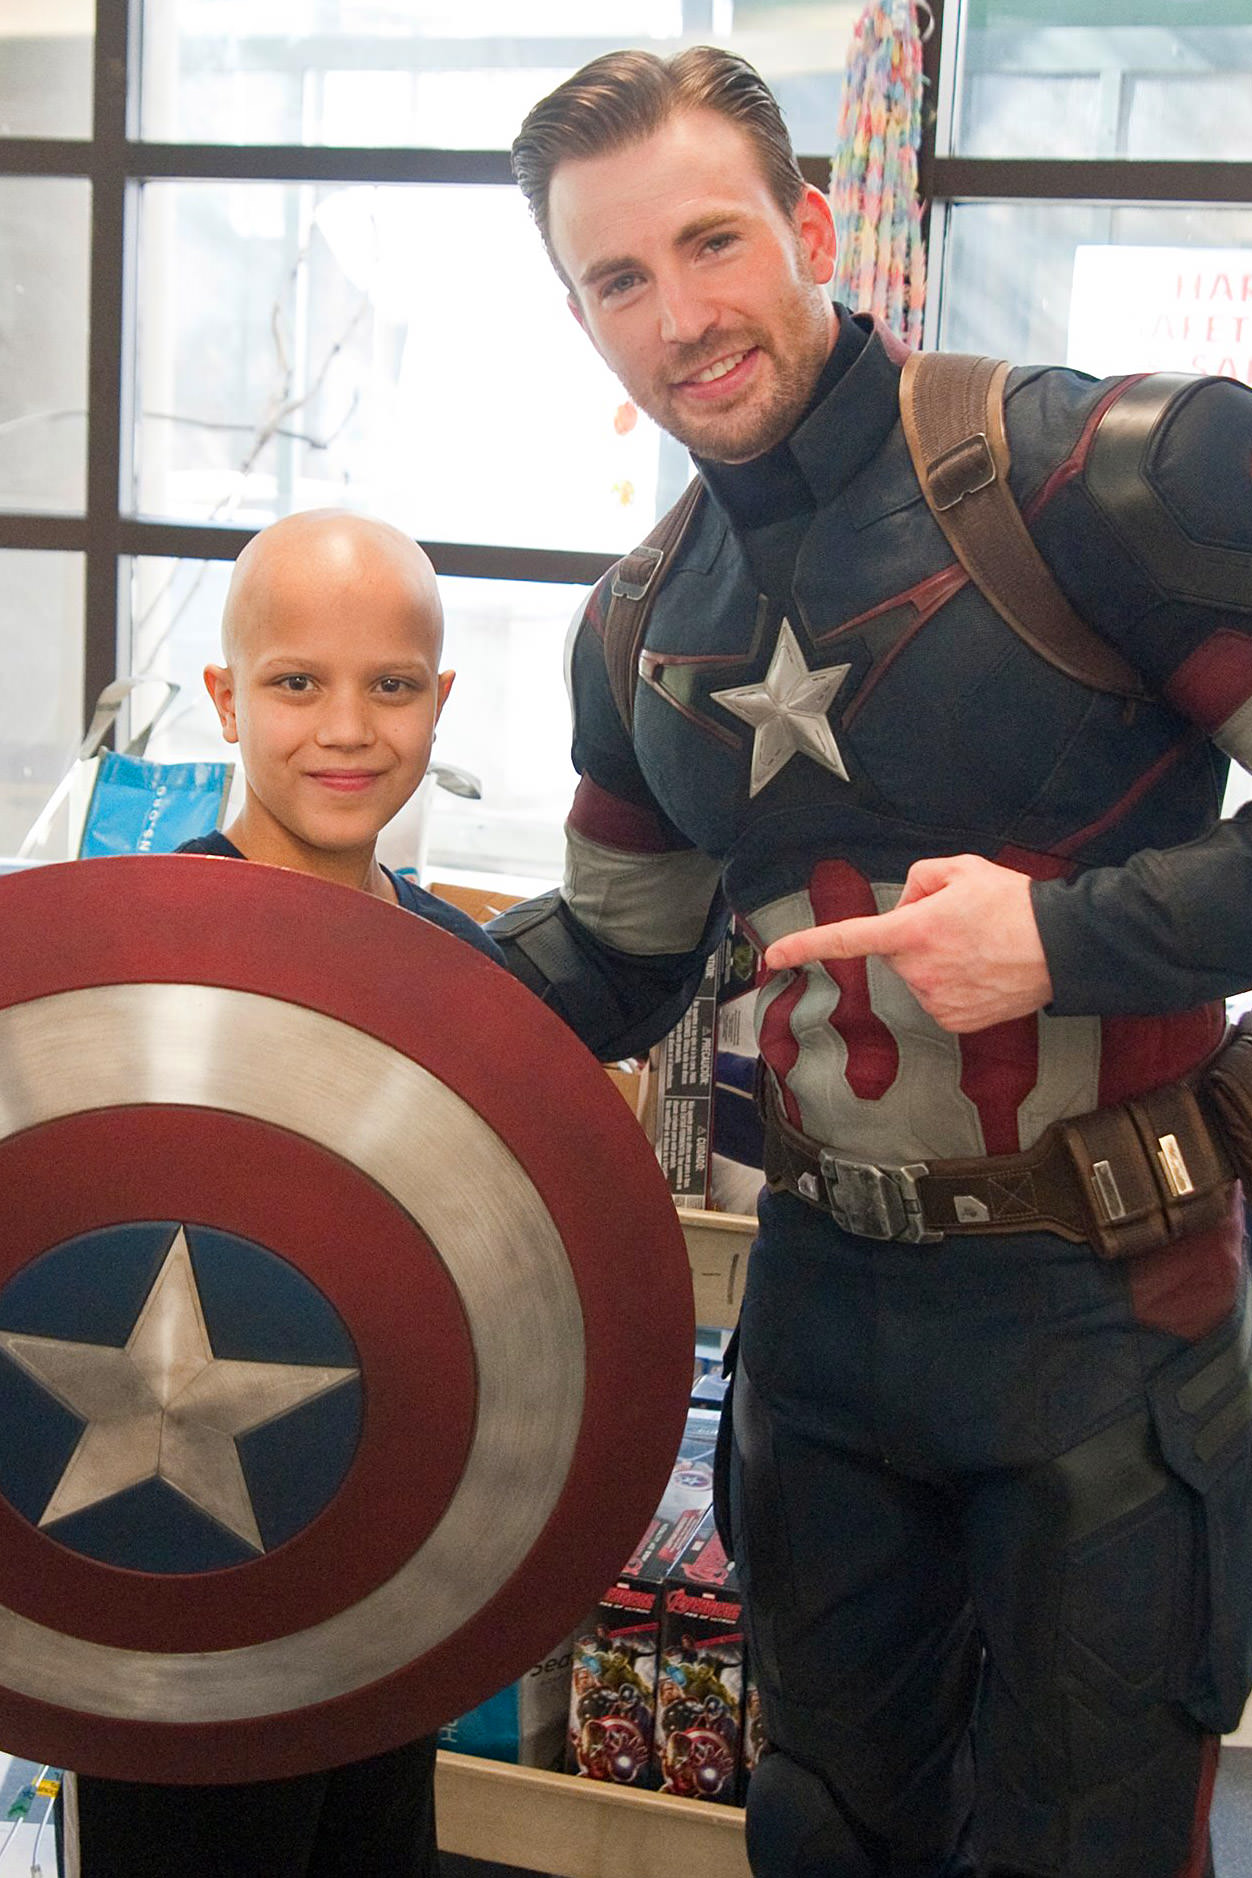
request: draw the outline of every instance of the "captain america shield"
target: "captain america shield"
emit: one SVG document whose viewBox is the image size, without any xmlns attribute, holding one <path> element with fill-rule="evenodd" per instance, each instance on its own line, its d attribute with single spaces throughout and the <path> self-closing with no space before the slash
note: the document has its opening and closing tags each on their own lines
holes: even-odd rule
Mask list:
<svg viewBox="0 0 1252 1878">
<path fill-rule="evenodd" d="M 186 1782 L 255 1780 L 345 1763 L 427 1733 L 523 1673 L 583 1616 L 632 1550 L 660 1496 L 681 1431 L 692 1364 L 692 1287 L 677 1217 L 648 1145 L 598 1065 L 541 1004 L 477 951 L 408 912 L 301 875 L 214 857 L 121 857 L 32 870 L 0 880 L 0 1196 L 0 1414 L 0 1740 L 9 1752 L 101 1775 Z"/>
</svg>

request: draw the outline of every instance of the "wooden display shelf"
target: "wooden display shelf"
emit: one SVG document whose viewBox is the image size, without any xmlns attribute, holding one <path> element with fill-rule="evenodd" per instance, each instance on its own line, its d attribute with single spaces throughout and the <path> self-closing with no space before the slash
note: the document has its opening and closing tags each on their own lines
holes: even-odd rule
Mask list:
<svg viewBox="0 0 1252 1878">
<path fill-rule="evenodd" d="M 449 1853 L 564 1878 L 638 1878 L 644 1873 L 678 1870 L 687 1878 L 751 1878 L 743 1841 L 743 1809 L 710 1804 L 442 1751 L 437 1770 L 437 1804 L 440 1846 Z M 751 1216 L 679 1210 L 690 1263 L 697 1323 L 714 1328 L 732 1328 L 737 1319 L 755 1222 Z"/>
<path fill-rule="evenodd" d="M 447 1852 L 566 1878 L 641 1878 L 641 1874 L 675 1871 L 687 1878 L 751 1878 L 744 1846 L 742 1810 L 440 1751 L 436 1779 L 440 1847 Z"/>
<path fill-rule="evenodd" d="M 702 1326 L 731 1329 L 736 1324 L 743 1294 L 749 1250 L 758 1224 L 753 1216 L 679 1209 L 678 1216 L 684 1232 L 692 1275 L 696 1322 Z"/>
</svg>

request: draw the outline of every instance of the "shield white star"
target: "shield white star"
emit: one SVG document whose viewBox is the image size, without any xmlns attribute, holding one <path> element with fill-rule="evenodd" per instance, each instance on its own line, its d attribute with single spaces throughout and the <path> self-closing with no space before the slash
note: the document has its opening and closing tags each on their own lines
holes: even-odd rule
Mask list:
<svg viewBox="0 0 1252 1878">
<path fill-rule="evenodd" d="M 781 770 L 793 755 L 802 752 L 846 782 L 849 776 L 826 715 L 850 668 L 847 663 L 810 672 L 790 622 L 783 618 L 777 642 L 764 682 L 712 692 L 710 697 L 755 729 L 749 795 L 755 797 Z"/>
<path fill-rule="evenodd" d="M 7 1331 L 0 1334 L 0 1347 L 57 1400 L 88 1423 L 40 1517 L 41 1528 L 157 1477 L 260 1553 L 265 1549 L 234 1438 L 270 1422 L 357 1375 L 356 1369 L 227 1360 L 214 1357 L 185 1234 L 179 1227 L 123 1349 Z"/>
</svg>

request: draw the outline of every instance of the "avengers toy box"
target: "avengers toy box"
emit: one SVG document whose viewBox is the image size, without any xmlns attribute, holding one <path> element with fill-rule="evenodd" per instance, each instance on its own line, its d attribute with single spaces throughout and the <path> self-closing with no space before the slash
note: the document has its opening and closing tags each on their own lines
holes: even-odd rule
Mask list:
<svg viewBox="0 0 1252 1878">
<path fill-rule="evenodd" d="M 717 1408 L 693 1405 L 689 1409 L 679 1449 L 663 1497 L 635 1553 L 624 1568 L 626 1575 L 659 1585 L 687 1547 L 713 1499 L 713 1469 L 719 1414 Z"/>
<path fill-rule="evenodd" d="M 664 1586 L 653 1751 L 653 1782 L 667 1792 L 708 1802 L 731 1803 L 737 1798 L 742 1725 L 745 1658 L 741 1602 L 733 1572 L 714 1527 L 711 1507 Z"/>
<path fill-rule="evenodd" d="M 745 1685 L 743 1726 L 742 1733 L 740 1779 L 739 1783 L 741 1804 L 746 1798 L 747 1787 L 765 1746 L 765 1732 L 761 1709 L 759 1691 L 749 1669 Z"/>
<path fill-rule="evenodd" d="M 709 960 L 695 998 L 673 1031 L 657 1047 L 655 1142 L 657 1156 L 677 1206 L 700 1209 L 708 1206 L 719 955 L 715 952 Z"/>
<path fill-rule="evenodd" d="M 659 1587 L 623 1576 L 605 1591 L 592 1623 L 576 1641 L 573 1655 L 566 1764 L 569 1773 L 622 1785 L 649 1786 L 659 1627 Z"/>
<path fill-rule="evenodd" d="M 670 1567 L 682 1555 L 711 1504 L 713 1455 L 718 1417 L 714 1410 L 692 1408 L 664 1496 L 639 1545 L 617 1579 L 606 1590 L 591 1620 L 574 1642 L 565 1768 L 571 1773 L 624 1785 L 647 1786 L 652 1783 L 651 1748 L 663 1590 Z"/>
</svg>

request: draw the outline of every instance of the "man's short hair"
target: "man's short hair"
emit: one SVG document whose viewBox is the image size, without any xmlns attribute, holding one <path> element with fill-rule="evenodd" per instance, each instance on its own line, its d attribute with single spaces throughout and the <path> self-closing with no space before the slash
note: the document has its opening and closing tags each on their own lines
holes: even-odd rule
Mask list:
<svg viewBox="0 0 1252 1878">
<path fill-rule="evenodd" d="M 542 100 L 529 112 L 512 147 L 512 167 L 556 270 L 566 279 L 550 238 L 548 206 L 551 178 L 561 161 L 603 155 L 649 137 L 678 112 L 699 109 L 714 111 L 740 126 L 757 153 L 764 177 L 781 211 L 790 216 L 806 187 L 778 103 L 756 70 L 742 58 L 719 48 L 696 45 L 665 59 L 643 50 L 621 50 L 593 60 Z"/>
</svg>

